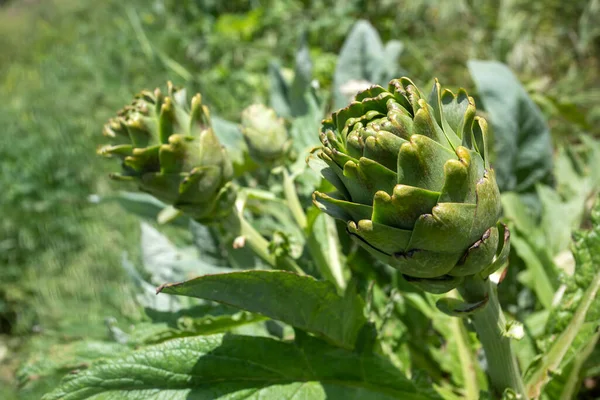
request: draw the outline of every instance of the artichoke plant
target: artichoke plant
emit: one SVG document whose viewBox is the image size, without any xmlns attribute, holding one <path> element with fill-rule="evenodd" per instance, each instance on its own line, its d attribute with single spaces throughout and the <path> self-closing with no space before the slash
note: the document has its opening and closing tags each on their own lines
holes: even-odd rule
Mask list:
<svg viewBox="0 0 600 400">
<path fill-rule="evenodd" d="M 116 118 L 111 119 L 104 127 L 103 134 L 111 139 L 112 143 L 99 149 L 101 155 L 120 159 L 122 164 L 122 172 L 111 176 L 116 179 L 135 181 L 140 189 L 186 213 L 196 220 L 209 222 L 229 213 L 235 200 L 236 194 L 231 180 L 233 176 L 233 168 L 226 151 L 220 143 L 211 126 L 208 108 L 202 104 L 201 94 L 196 94 L 188 104 L 185 90 L 178 90 L 169 83 L 166 96 L 159 90 L 141 92 L 130 105 L 121 110 Z"/>
<path fill-rule="evenodd" d="M 287 153 L 291 146 L 291 141 L 288 135 L 283 118 L 278 118 L 274 110 L 261 104 L 255 104 L 248 107 L 242 112 L 241 119 L 241 130 L 248 148 L 249 154 L 256 162 L 264 162 L 271 163 L 281 159 Z"/>
<path fill-rule="evenodd" d="M 487 151 L 488 128 L 485 120 L 477 116 L 474 101 L 462 88 L 456 95 L 448 90 L 442 90 L 437 80 L 428 98 L 407 78 L 391 80 L 387 89 L 376 85 L 359 93 L 350 105 L 332 114 L 331 118 L 323 121 L 320 137 L 322 146 L 316 155 L 326 163 L 321 165 L 321 174 L 338 190 L 331 194 L 315 192 L 313 198 L 316 205 L 330 215 L 347 222 L 347 232 L 372 254 L 400 271 L 407 280 L 432 293 L 443 293 L 459 286 L 467 277 L 477 275 L 484 279 L 501 265 L 508 253 L 509 231 L 498 221 L 501 210 L 499 191 Z"/>
</svg>

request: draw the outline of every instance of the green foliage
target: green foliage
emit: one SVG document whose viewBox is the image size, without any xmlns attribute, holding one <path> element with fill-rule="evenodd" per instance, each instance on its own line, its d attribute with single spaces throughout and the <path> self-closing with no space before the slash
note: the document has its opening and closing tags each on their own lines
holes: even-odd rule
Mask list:
<svg viewBox="0 0 600 400">
<path fill-rule="evenodd" d="M 379 357 L 362 355 L 331 347 L 317 340 L 306 337 L 293 343 L 278 342 L 272 339 L 229 335 L 216 335 L 205 337 L 173 340 L 93 367 L 89 370 L 65 380 L 59 388 L 45 396 L 44 400 L 99 398 L 103 396 L 114 396 L 125 399 L 139 399 L 167 395 L 172 399 L 201 398 L 223 399 L 244 398 L 285 398 L 291 396 L 300 396 L 313 399 L 395 399 L 399 398 L 421 400 L 438 398 L 421 391 L 390 364 Z M 100 386 L 93 383 L 103 382 Z"/>
<path fill-rule="evenodd" d="M 522 193 L 531 193 L 537 183 L 550 183 L 552 178 L 552 148 L 550 132 L 542 113 L 528 96 L 525 90 L 514 75 L 506 66 L 495 62 L 469 61 L 469 69 L 478 89 L 478 96 L 482 100 L 485 111 L 489 114 L 495 145 L 495 156 L 493 164 L 497 174 L 498 184 L 501 190 Z"/>
<path fill-rule="evenodd" d="M 403 50 L 403 42 L 392 40 L 384 45 L 375 29 L 369 22 L 361 20 L 356 22 L 346 39 L 340 51 L 333 82 L 334 93 L 333 98 L 335 108 L 341 108 L 348 104 L 354 95 L 374 84 L 385 85 L 391 80 L 404 74 L 398 65 L 398 60 Z"/>
<path fill-rule="evenodd" d="M 574 238 L 573 251 L 576 262 L 575 270 L 571 274 L 563 276 L 564 290 L 561 294 L 560 302 L 550 312 L 539 346 L 544 352 L 544 356 L 539 360 L 534 361 L 529 368 L 528 381 L 528 391 L 531 396 L 538 396 L 544 386 L 553 376 L 562 372 L 581 352 L 585 352 L 591 342 L 593 347 L 598 339 L 597 332 L 600 327 L 600 303 L 597 298 L 600 286 L 600 202 L 598 200 L 591 216 L 592 228 L 586 231 L 577 231 Z"/>
<path fill-rule="evenodd" d="M 523 321 L 523 339 L 513 342 L 521 368 L 527 366 L 530 388 L 541 389 L 545 398 L 595 398 L 598 394 L 581 383 L 598 383 L 598 297 L 591 293 L 597 279 L 597 228 L 589 214 L 600 187 L 600 106 L 598 1 L 404 1 L 204 0 L 102 1 L 49 0 L 37 2 L 13 1 L 0 6 L 0 121 L 5 139 L 0 146 L 2 190 L 0 207 L 0 398 L 34 399 L 56 388 L 62 375 L 69 376 L 47 398 L 97 398 L 200 397 L 215 398 L 303 396 L 309 398 L 493 398 L 486 374 L 492 368 L 468 322 L 443 315 L 434 307 L 440 297 L 415 291 L 399 274 L 348 240 L 345 228 L 311 206 L 311 192 L 333 190 L 306 166 L 305 158 L 318 141 L 320 122 L 335 107 L 346 105 L 340 93 L 351 82 L 384 84 L 406 71 L 421 86 L 436 77 L 453 87 L 466 85 L 493 128 L 496 143 L 493 166 L 499 174 L 503 193 L 504 217 L 511 230 L 513 247 L 498 291 L 513 337 Z M 212 127 L 233 162 L 235 183 L 241 187 L 233 220 L 205 227 L 147 194 L 114 191 L 103 176 L 113 167 L 90 155 L 101 142 L 100 126 L 140 89 L 157 87 L 167 80 L 201 93 L 212 112 Z M 254 103 L 269 104 L 284 121 L 292 144 L 287 158 L 276 170 L 251 158 L 239 126 L 241 110 Z M 197 276 L 206 275 L 170 289 L 188 288 L 196 297 L 155 295 L 156 286 Z M 298 276 L 288 272 L 253 270 L 285 267 L 314 276 Z M 454 311 L 465 305 L 447 298 L 439 303 Z M 146 360 L 167 369 L 147 375 Z M 210 386 L 195 373 L 201 371 L 221 383 Z M 286 279 L 250 280 L 262 274 Z M 133 388 L 122 376 L 139 378 Z"/>
<path fill-rule="evenodd" d="M 364 301 L 350 290 L 342 297 L 336 294 L 334 286 L 325 282 L 319 282 L 310 277 L 303 277 L 283 271 L 245 271 L 225 274 L 206 275 L 185 282 L 161 286 L 159 292 L 200 298 L 214 301 L 261 314 L 274 319 L 282 321 L 300 329 L 320 335 L 341 347 L 354 348 L 357 338 L 366 321 L 363 315 Z"/>
</svg>

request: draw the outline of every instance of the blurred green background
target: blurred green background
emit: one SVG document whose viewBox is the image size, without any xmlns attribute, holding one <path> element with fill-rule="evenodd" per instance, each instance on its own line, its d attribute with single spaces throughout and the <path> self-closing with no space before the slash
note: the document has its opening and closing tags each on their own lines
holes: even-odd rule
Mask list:
<svg viewBox="0 0 600 400">
<path fill-rule="evenodd" d="M 339 49 L 353 24 L 359 19 L 371 21 L 385 42 L 396 38 L 405 45 L 398 66 L 417 82 L 428 82 L 435 76 L 446 85 L 473 88 L 466 66 L 467 59 L 495 59 L 509 64 L 548 117 L 555 141 L 564 142 L 584 131 L 597 136 L 600 132 L 600 4 L 599 0 L 493 1 L 441 0 L 383 1 L 285 0 L 16 0 L 0 1 L 0 181 L 0 399 L 17 398 L 15 370 L 32 351 L 81 337 L 106 337 L 105 317 L 134 322 L 140 318 L 121 266 L 121 254 L 126 250 L 135 258 L 138 251 L 139 223 L 115 204 L 96 204 L 92 199 L 115 190 L 105 175 L 115 167 L 93 154 L 102 141 L 101 126 L 139 90 L 163 85 L 166 79 L 201 92 L 215 114 L 236 122 L 242 109 L 254 102 L 268 102 L 268 70 L 270 61 L 292 68 L 301 37 L 305 33 L 313 63 L 313 74 L 320 87 L 330 87 Z M 19 398 L 39 398 L 45 387 L 20 393 Z"/>
</svg>

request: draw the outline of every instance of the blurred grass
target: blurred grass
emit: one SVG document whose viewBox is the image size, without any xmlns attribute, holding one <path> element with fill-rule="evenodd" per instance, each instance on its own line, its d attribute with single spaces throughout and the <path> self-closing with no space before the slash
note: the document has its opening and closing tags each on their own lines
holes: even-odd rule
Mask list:
<svg viewBox="0 0 600 400">
<path fill-rule="evenodd" d="M 161 66 L 149 63 L 142 52 L 121 5 L 117 1 L 89 2 L 55 0 L 14 5 L 0 12 L 0 96 L 3 100 L 0 113 L 3 140 L 0 144 L 1 188 L 0 221 L 0 332 L 21 339 L 32 336 L 47 343 L 81 337 L 106 337 L 104 318 L 111 316 L 124 320 L 139 319 L 139 311 L 134 307 L 119 265 L 122 250 L 135 251 L 138 223 L 115 206 L 90 204 L 88 196 L 109 190 L 104 176 L 111 166 L 93 155 L 94 149 L 103 141 L 100 132 L 103 122 L 125 103 L 141 88 L 160 85 L 167 76 Z M 12 382 L 15 364 L 34 342 L 3 338 L 0 347 L 5 351 L 0 360 L 0 380 Z M 42 392 L 34 391 L 25 397 L 38 399 Z M 11 398 L 12 394 L 0 392 L 0 398 Z"/>
<path fill-rule="evenodd" d="M 138 221 L 114 205 L 98 205 L 88 202 L 89 195 L 113 190 L 105 175 L 118 166 L 94 156 L 93 150 L 104 141 L 100 133 L 103 123 L 142 89 L 164 85 L 167 79 L 202 92 L 214 112 L 232 120 L 251 102 L 267 100 L 267 65 L 275 58 L 291 66 L 301 32 L 306 32 L 314 64 L 314 74 L 323 88 L 330 85 L 337 53 L 350 27 L 359 18 L 370 19 L 385 40 L 400 39 L 407 47 L 400 64 L 418 81 L 425 82 L 437 75 L 446 85 L 470 84 L 465 62 L 470 58 L 494 58 L 508 63 L 543 103 L 555 134 L 565 136 L 584 131 L 599 134 L 600 111 L 599 32 L 594 26 L 595 14 L 587 11 L 592 2 L 579 0 L 567 3 L 555 0 L 533 3 L 521 0 L 479 2 L 430 0 L 397 1 L 269 0 L 100 0 L 15 0 L 0 8 L 0 126 L 3 134 L 0 143 L 0 380 L 0 399 L 16 398 L 11 384 L 17 363 L 29 350 L 78 337 L 105 338 L 104 318 L 112 316 L 126 322 L 139 319 L 119 263 L 122 251 L 137 253 Z M 43 387 L 21 394 L 21 398 L 39 398 Z"/>
</svg>

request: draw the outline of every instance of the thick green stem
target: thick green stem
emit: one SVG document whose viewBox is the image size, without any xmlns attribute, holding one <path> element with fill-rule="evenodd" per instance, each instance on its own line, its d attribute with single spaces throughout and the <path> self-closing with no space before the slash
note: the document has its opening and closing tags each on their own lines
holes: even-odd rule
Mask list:
<svg viewBox="0 0 600 400">
<path fill-rule="evenodd" d="M 301 229 L 304 230 L 307 228 L 307 218 L 298 196 L 293 180 L 285 168 L 283 171 L 283 182 L 284 194 L 289 208 L 295 220 Z"/>
<path fill-rule="evenodd" d="M 476 303 L 487 295 L 488 301 L 485 307 L 470 316 L 486 355 L 487 363 L 487 370 L 490 380 L 492 390 L 496 396 L 500 397 L 506 388 L 510 388 L 524 399 L 526 398 L 524 386 L 515 355 L 513 351 L 510 338 L 506 334 L 506 322 L 496 294 L 496 287 L 488 279 L 484 281 L 479 278 L 468 278 L 458 289 L 462 296 L 467 302 Z"/>
<path fill-rule="evenodd" d="M 293 180 L 285 168 L 283 171 L 283 185 L 285 197 L 289 208 L 296 222 L 304 234 L 308 250 L 319 271 L 324 278 L 335 284 L 337 288 L 341 290 L 345 289 L 346 284 L 344 280 L 340 263 L 337 253 L 336 243 L 330 240 L 336 237 L 335 232 L 327 232 L 328 243 L 325 244 L 331 249 L 331 254 L 326 254 L 322 244 L 315 235 L 314 230 L 309 233 L 307 218 L 298 196 Z"/>
<path fill-rule="evenodd" d="M 457 344 L 459 357 L 461 364 L 464 382 L 464 400 L 475 400 L 479 399 L 479 386 L 477 380 L 476 367 L 476 361 L 474 355 L 469 347 L 468 333 L 461 318 L 453 318 L 450 327 Z"/>
<path fill-rule="evenodd" d="M 269 251 L 269 242 L 246 220 L 234 210 L 230 214 L 223 222 L 227 229 L 232 232 L 237 232 L 238 235 L 243 237 L 246 244 L 252 249 L 255 254 L 274 268 L 295 272 L 299 274 L 304 275 L 303 271 L 296 263 L 293 259 L 287 256 L 277 257 Z"/>
</svg>

